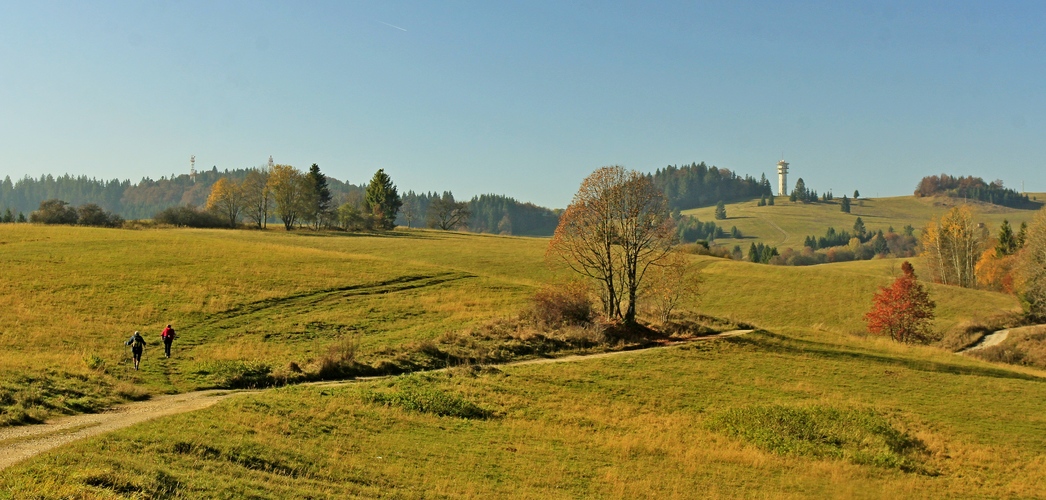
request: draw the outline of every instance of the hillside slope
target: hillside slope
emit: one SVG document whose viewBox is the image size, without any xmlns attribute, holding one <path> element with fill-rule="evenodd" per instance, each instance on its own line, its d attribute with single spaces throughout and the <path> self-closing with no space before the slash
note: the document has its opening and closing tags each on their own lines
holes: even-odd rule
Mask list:
<svg viewBox="0 0 1046 500">
<path fill-rule="evenodd" d="M 801 249 L 806 236 L 823 236 L 829 227 L 851 231 L 857 217 L 861 217 L 868 231 L 885 230 L 892 226 L 899 233 L 906 225 L 912 225 L 918 233 L 933 217 L 941 215 L 963 201 L 950 198 L 918 198 L 914 196 L 882 198 L 862 198 L 851 204 L 851 214 L 840 212 L 839 199 L 828 202 L 806 204 L 788 201 L 787 197 L 776 197 L 774 206 L 757 206 L 758 199 L 726 205 L 727 220 L 714 220 L 715 206 L 683 211 L 684 215 L 694 216 L 703 221 L 714 221 L 728 231 L 732 225 L 742 231 L 743 239 L 722 238 L 717 240 L 718 244 L 730 247 L 736 244 L 746 251 L 749 243 L 763 243 L 778 247 Z M 994 232 L 1005 218 L 1015 227 L 1030 221 L 1036 211 L 1014 209 L 976 202 L 969 205 L 974 209 L 975 221 L 984 223 Z M 1033 194 L 1039 199 L 1046 199 L 1046 194 Z"/>
<path fill-rule="evenodd" d="M 296 386 L 227 400 L 201 411 L 164 418 L 60 448 L 7 469 L 0 478 L 0 498 L 49 497 L 445 497 L 610 498 L 718 496 L 822 497 L 827 496 L 1034 496 L 1046 487 L 1041 438 L 1046 434 L 1046 384 L 1039 371 L 990 364 L 933 348 L 900 345 L 861 334 L 861 317 L 878 285 L 888 283 L 900 261 L 882 260 L 790 269 L 694 256 L 704 278 L 702 295 L 684 309 L 754 323 L 764 330 L 741 337 L 652 352 L 569 363 L 495 368 L 466 365 L 442 374 L 418 374 L 346 387 Z M 291 361 L 306 366 L 348 338 L 357 337 L 360 357 L 436 339 L 518 314 L 536 287 L 555 275 L 542 259 L 547 240 L 422 231 L 353 235 L 302 232 L 185 230 L 133 231 L 19 225 L 0 229 L 0 243 L 12 267 L 0 290 L 0 305 L 13 313 L 0 316 L 0 389 L 5 413 L 36 404 L 64 402 L 68 411 L 82 411 L 91 391 L 122 391 L 127 396 L 206 387 L 229 370 L 284 369 Z M 938 328 L 1017 307 L 1012 296 L 932 285 L 939 315 Z M 173 322 L 183 336 L 169 361 L 148 350 L 141 373 L 131 370 L 121 343 L 129 329 L 142 329 L 154 340 L 165 322 Z M 453 337 L 464 343 L 483 340 L 481 335 Z M 787 437 L 783 445 L 765 440 L 766 435 Z"/>
</svg>

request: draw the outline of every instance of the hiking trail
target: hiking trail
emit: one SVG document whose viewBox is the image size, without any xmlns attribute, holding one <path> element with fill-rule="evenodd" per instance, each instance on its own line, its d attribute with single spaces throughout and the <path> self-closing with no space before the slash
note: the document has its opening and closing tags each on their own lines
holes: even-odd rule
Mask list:
<svg viewBox="0 0 1046 500">
<path fill-rule="evenodd" d="M 17 463 L 45 452 L 81 439 L 100 435 L 165 416 L 193 411 L 209 407 L 225 399 L 240 395 L 261 393 L 271 389 L 207 390 L 155 397 L 145 401 L 122 404 L 100 413 L 62 417 L 40 424 L 0 428 L 0 471 Z M 699 338 L 642 348 L 585 355 L 574 355 L 555 358 L 543 358 L 522 360 L 493 366 L 506 367 L 523 365 L 571 362 L 621 356 L 680 346 L 695 342 L 744 335 L 754 330 L 734 330 Z M 336 381 L 326 381 L 306 383 L 300 385 L 338 386 L 394 377 L 403 375 L 387 375 Z M 446 371 L 446 368 L 428 371 L 428 373 Z"/>
</svg>

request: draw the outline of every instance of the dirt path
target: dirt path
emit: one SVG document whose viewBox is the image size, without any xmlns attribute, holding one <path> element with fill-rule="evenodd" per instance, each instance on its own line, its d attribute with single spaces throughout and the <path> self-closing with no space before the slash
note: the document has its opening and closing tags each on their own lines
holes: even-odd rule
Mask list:
<svg viewBox="0 0 1046 500">
<path fill-rule="evenodd" d="M 980 350 L 1000 344 L 1008 338 L 1011 332 L 1016 335 L 1025 334 L 1030 334 L 1039 331 L 1046 331 L 1046 323 L 1039 325 L 1033 325 L 1007 329 L 994 332 L 985 336 L 977 343 L 972 346 L 957 352 L 957 354 L 964 354 L 971 351 Z"/>
<path fill-rule="evenodd" d="M 174 395 L 160 396 L 147 401 L 120 405 L 107 412 L 94 414 L 84 414 L 59 418 L 45 424 L 0 428 L 0 471 L 20 461 L 65 444 L 84 438 L 99 435 L 163 416 L 191 411 L 208 407 L 226 398 L 255 391 L 207 390 Z"/>
<path fill-rule="evenodd" d="M 997 331 L 983 337 L 978 343 L 968 348 L 962 350 L 957 353 L 962 354 L 972 351 L 983 349 L 997 345 L 1003 342 L 1008 337 L 1010 330 L 1006 329 L 1004 330 Z"/>
<path fill-rule="evenodd" d="M 0 428 L 0 471 L 21 461 L 74 441 L 107 433 L 160 417 L 202 409 L 228 398 L 244 394 L 259 393 L 263 390 L 206 390 L 173 395 L 159 396 L 147 401 L 124 404 L 102 413 L 77 415 L 59 418 L 45 424 Z M 499 366 L 512 366 L 570 362 L 628 355 L 650 350 L 680 346 L 691 342 L 743 335 L 753 330 L 735 330 L 689 341 L 677 342 L 649 348 L 610 352 L 597 354 L 534 359 L 509 363 Z M 391 377 L 383 376 L 340 381 L 329 381 L 306 384 L 328 386 L 343 385 Z"/>
</svg>

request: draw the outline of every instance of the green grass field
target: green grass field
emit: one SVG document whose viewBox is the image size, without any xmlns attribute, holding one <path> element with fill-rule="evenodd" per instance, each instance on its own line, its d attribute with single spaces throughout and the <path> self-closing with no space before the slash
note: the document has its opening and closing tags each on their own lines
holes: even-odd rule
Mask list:
<svg viewBox="0 0 1046 500">
<path fill-rule="evenodd" d="M 875 290 L 898 274 L 899 260 L 879 260 L 791 269 L 693 256 L 704 277 L 701 297 L 686 309 L 755 325 L 763 330 L 743 337 L 579 362 L 492 368 L 469 368 L 338 386 L 295 386 L 235 397 L 204 410 L 160 419 L 50 452 L 0 472 L 0 498 L 140 498 L 551 497 L 965 497 L 1035 497 L 1045 490 L 1046 387 L 1041 372 L 963 357 L 932 347 L 899 345 L 863 334 L 862 316 Z M 542 258 L 548 240 L 419 231 L 374 235 L 319 234 L 303 231 L 116 230 L 1 225 L 0 250 L 6 266 L 0 292 L 0 329 L 0 396 L 7 422 L 24 422 L 64 412 L 86 411 L 148 394 L 215 386 L 230 372 L 263 365 L 279 372 L 294 363 L 308 369 L 339 343 L 354 340 L 363 359 L 377 359 L 391 350 L 432 341 L 518 315 L 537 286 L 555 277 Z M 1019 308 L 1013 296 L 930 285 L 941 330 Z M 140 372 L 133 372 L 123 341 L 137 328 L 151 341 Z M 172 322 L 181 335 L 170 361 L 160 355 L 159 331 Z"/>
<path fill-rule="evenodd" d="M 919 233 L 934 216 L 939 216 L 953 206 L 963 204 L 962 200 L 941 197 L 929 198 L 917 198 L 913 196 L 878 198 L 863 198 L 851 204 L 851 214 L 841 213 L 839 199 L 823 203 L 804 204 L 800 202 L 789 202 L 787 197 L 778 196 L 774 206 L 757 206 L 758 199 L 726 205 L 727 220 L 714 220 L 715 206 L 683 211 L 683 214 L 695 216 L 702 221 L 713 221 L 728 231 L 734 225 L 742 232 L 743 239 L 717 238 L 716 243 L 730 247 L 740 244 L 745 252 L 751 243 L 763 243 L 778 247 L 801 249 L 807 236 L 823 236 L 829 227 L 851 232 L 856 218 L 860 217 L 869 231 L 893 229 L 900 233 L 905 225 L 911 224 Z M 976 222 L 985 224 L 994 235 L 1004 218 L 1017 228 L 1021 222 L 1030 222 L 1036 211 L 1031 210 L 1019 210 L 981 203 L 972 203 Z M 1040 200 L 1046 200 L 1046 193 L 1028 193 Z"/>
<path fill-rule="evenodd" d="M 304 368 L 324 355 L 332 345 L 349 338 L 358 340 L 361 353 L 371 353 L 408 343 L 426 340 L 519 311 L 533 287 L 550 276 L 542 261 L 545 241 L 522 238 L 493 238 L 429 232 L 403 232 L 367 237 L 333 234 L 233 231 L 137 231 L 9 225 L 0 228 L 0 241 L 6 265 L 0 298 L 0 379 L 10 410 L 2 414 L 5 421 L 33 420 L 50 411 L 80 411 L 104 406 L 116 399 L 137 397 L 143 392 L 176 392 L 212 386 L 246 365 L 266 366 L 278 372 L 293 362 Z M 141 330 L 149 343 L 140 372 L 129 372 L 130 352 L 122 343 L 136 330 Z M 163 359 L 159 331 L 170 322 L 180 334 L 171 360 Z M 32 405 L 42 398 L 51 401 L 46 405 Z"/>
</svg>

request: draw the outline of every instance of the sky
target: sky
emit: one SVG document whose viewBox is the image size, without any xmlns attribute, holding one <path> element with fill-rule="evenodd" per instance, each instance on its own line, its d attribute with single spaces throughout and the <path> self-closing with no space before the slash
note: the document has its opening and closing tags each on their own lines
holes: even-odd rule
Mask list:
<svg viewBox="0 0 1046 500">
<path fill-rule="evenodd" d="M 188 173 L 190 155 L 196 155 L 196 170 L 263 166 L 269 159 L 305 170 L 314 162 L 329 176 L 360 185 L 379 168 L 385 169 L 401 191 L 451 191 L 460 199 L 491 192 L 551 207 L 565 208 L 585 176 L 603 165 L 620 165 L 643 172 L 701 161 L 745 175 L 768 175 L 776 189 L 776 161 L 790 161 L 789 186 L 801 176 L 809 188 L 839 196 L 859 189 L 863 197 L 909 195 L 923 176 L 944 173 L 1004 180 L 1006 187 L 1046 192 L 1046 2 L 879 1 L 769 2 L 359 1 L 266 1 L 68 2 L 0 0 L 0 176 L 70 175 L 137 180 Z"/>
</svg>

